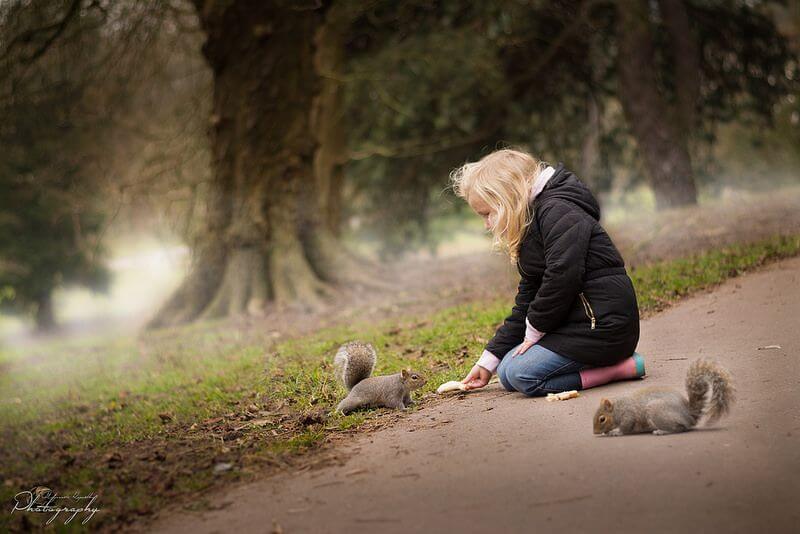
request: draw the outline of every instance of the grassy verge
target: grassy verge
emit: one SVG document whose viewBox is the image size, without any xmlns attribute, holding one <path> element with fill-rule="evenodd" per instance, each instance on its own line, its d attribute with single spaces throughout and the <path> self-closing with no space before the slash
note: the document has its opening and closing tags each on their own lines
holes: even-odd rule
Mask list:
<svg viewBox="0 0 800 534">
<path fill-rule="evenodd" d="M 315 456 L 302 454 L 339 435 L 364 430 L 386 421 L 386 410 L 366 411 L 344 416 L 329 413 L 345 392 L 333 379 L 332 356 L 339 344 L 352 339 L 370 340 L 380 351 L 377 373 L 391 373 L 410 366 L 430 376 L 428 385 L 416 396 L 424 407 L 438 383 L 462 377 L 508 310 L 512 294 L 495 301 L 453 307 L 429 316 L 330 328 L 307 337 L 285 341 L 270 348 L 237 344 L 235 337 L 209 333 L 199 325 L 142 339 L 123 339 L 93 347 L 59 344 L 37 349 L 37 354 L 0 353 L 0 463 L 2 470 L 0 501 L 11 510 L 17 492 L 41 485 L 65 494 L 97 492 L 100 512 L 86 525 L 91 528 L 125 523 L 200 490 L 309 461 Z M 800 235 L 716 250 L 689 258 L 640 267 L 631 272 L 643 314 L 652 313 L 691 293 L 716 284 L 770 261 L 800 254 Z M 0 531 L 30 528 L 44 519 L 39 513 L 0 514 Z M 69 526 L 57 530 L 80 529 L 80 516 Z M 212 504 L 201 500 L 188 504 L 207 509 Z"/>
</svg>

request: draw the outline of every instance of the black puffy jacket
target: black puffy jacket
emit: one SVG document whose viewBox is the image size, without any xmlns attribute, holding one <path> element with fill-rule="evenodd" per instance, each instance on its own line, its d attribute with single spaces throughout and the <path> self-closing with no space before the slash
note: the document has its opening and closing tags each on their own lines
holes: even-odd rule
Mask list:
<svg viewBox="0 0 800 534">
<path fill-rule="evenodd" d="M 593 365 L 611 365 L 632 355 L 639 340 L 639 313 L 634 287 L 624 268 L 624 260 L 599 222 L 600 208 L 590 189 L 560 163 L 555 172 L 539 195 L 532 202 L 534 217 L 528 227 L 521 243 L 517 265 L 521 278 L 513 309 L 485 348 L 499 359 L 524 340 L 526 316 L 533 327 L 545 334 L 538 343 L 546 348 L 575 361 Z"/>
</svg>

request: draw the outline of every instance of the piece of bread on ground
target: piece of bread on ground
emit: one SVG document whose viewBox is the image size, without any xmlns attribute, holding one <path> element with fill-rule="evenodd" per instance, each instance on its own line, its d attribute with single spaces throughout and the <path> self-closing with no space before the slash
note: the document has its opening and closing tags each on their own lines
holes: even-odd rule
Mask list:
<svg viewBox="0 0 800 534">
<path fill-rule="evenodd" d="M 455 391 L 466 391 L 467 389 L 466 385 L 458 381 L 450 381 L 440 385 L 437 389 L 437 393 L 442 394 Z"/>
<path fill-rule="evenodd" d="M 549 402 L 556 401 L 561 401 L 579 397 L 580 393 L 576 390 L 571 390 L 558 393 L 548 393 L 546 400 Z"/>
</svg>

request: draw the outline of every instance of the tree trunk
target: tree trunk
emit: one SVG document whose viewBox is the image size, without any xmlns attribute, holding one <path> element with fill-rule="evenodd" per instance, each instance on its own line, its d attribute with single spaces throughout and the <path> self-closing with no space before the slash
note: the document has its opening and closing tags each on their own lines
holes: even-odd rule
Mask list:
<svg viewBox="0 0 800 534">
<path fill-rule="evenodd" d="M 694 132 L 696 109 L 700 93 L 700 54 L 698 44 L 689 22 L 689 17 L 684 0 L 660 0 L 659 4 L 662 17 L 669 36 L 675 72 L 675 103 L 677 124 L 687 139 Z"/>
<path fill-rule="evenodd" d="M 301 237 L 308 257 L 317 275 L 326 282 L 384 288 L 388 286 L 374 275 L 380 269 L 376 264 L 346 249 L 339 240 L 342 220 L 342 207 L 345 164 L 349 161 L 346 126 L 344 118 L 343 79 L 346 40 L 354 20 L 365 10 L 371 7 L 375 2 L 336 2 L 327 10 L 324 24 L 316 34 L 313 64 L 316 72 L 320 77 L 320 90 L 312 102 L 311 113 L 311 130 L 317 142 L 313 160 L 314 188 L 303 190 L 303 205 L 317 208 L 301 210 Z"/>
<path fill-rule="evenodd" d="M 601 145 L 603 130 L 602 118 L 603 112 L 599 92 L 603 82 L 604 63 L 608 60 L 604 57 L 604 47 L 598 35 L 593 35 L 588 38 L 587 58 L 589 73 L 589 77 L 587 81 L 586 116 L 586 127 L 581 150 L 580 166 L 581 178 L 593 189 L 602 189 L 601 175 L 604 174 Z"/>
<path fill-rule="evenodd" d="M 321 90 L 315 103 L 312 119 L 312 129 L 317 139 L 318 147 L 314 156 L 314 170 L 319 203 L 319 224 L 333 236 L 339 236 L 342 216 L 342 190 L 345 164 L 349 161 L 344 119 L 342 74 L 344 63 L 345 41 L 352 19 L 347 3 L 340 3 L 330 8 L 325 24 L 317 34 L 315 65 L 316 71 L 321 75 Z"/>
<path fill-rule="evenodd" d="M 585 181 L 592 189 L 598 188 L 601 160 L 600 144 L 601 132 L 600 109 L 595 95 L 590 95 L 587 99 L 587 127 L 585 136 L 581 148 L 580 171 L 581 180 Z"/>
<path fill-rule="evenodd" d="M 48 292 L 36 298 L 36 309 L 35 318 L 36 330 L 41 333 L 48 333 L 55 330 L 56 325 L 52 300 L 52 294 Z"/>
<path fill-rule="evenodd" d="M 680 119 L 676 120 L 675 113 L 659 89 L 655 64 L 655 56 L 649 12 L 649 3 L 638 0 L 621 0 L 618 4 L 619 22 L 619 35 L 618 68 L 620 84 L 620 92 L 623 108 L 642 155 L 656 199 L 658 209 L 697 203 L 697 196 L 686 135 L 680 126 Z"/>
<path fill-rule="evenodd" d="M 314 66 L 321 79 L 321 88 L 312 112 L 312 129 L 317 141 L 317 149 L 314 156 L 314 173 L 316 181 L 318 208 L 314 213 L 318 215 L 314 223 L 326 240 L 340 237 L 343 214 L 343 192 L 345 168 L 350 159 L 344 113 L 344 75 L 346 42 L 355 20 L 365 12 L 379 4 L 378 0 L 363 0 L 359 2 L 336 2 L 327 10 L 325 23 L 316 36 L 316 53 L 314 57 Z M 349 254 L 337 254 L 341 258 L 353 256 Z M 363 259 L 359 258 L 358 263 L 364 263 Z M 351 263 L 350 268 L 359 268 Z"/>
<path fill-rule="evenodd" d="M 197 10 L 208 38 L 202 50 L 213 73 L 214 85 L 211 137 L 214 182 L 204 229 L 194 242 L 192 267 L 186 280 L 148 326 L 164 326 L 198 319 L 248 313 L 259 314 L 267 301 L 301 304 L 312 308 L 329 289 L 325 281 L 337 279 L 336 266 L 325 261 L 336 248 L 327 236 L 319 237 L 316 213 L 320 204 L 313 166 L 317 141 L 310 126 L 321 84 L 314 66 L 316 34 L 323 22 L 323 10 L 288 2 L 260 1 L 215 2 L 197 0 Z"/>
</svg>

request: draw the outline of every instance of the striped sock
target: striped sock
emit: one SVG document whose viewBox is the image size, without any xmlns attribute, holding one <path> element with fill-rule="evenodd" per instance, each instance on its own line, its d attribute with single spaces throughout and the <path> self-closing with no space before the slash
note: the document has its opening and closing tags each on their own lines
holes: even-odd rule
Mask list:
<svg viewBox="0 0 800 534">
<path fill-rule="evenodd" d="M 614 365 L 586 369 L 579 371 L 581 381 L 582 389 L 594 387 L 616 381 L 641 377 L 645 375 L 644 359 L 642 355 L 634 352 L 634 355 Z"/>
</svg>

